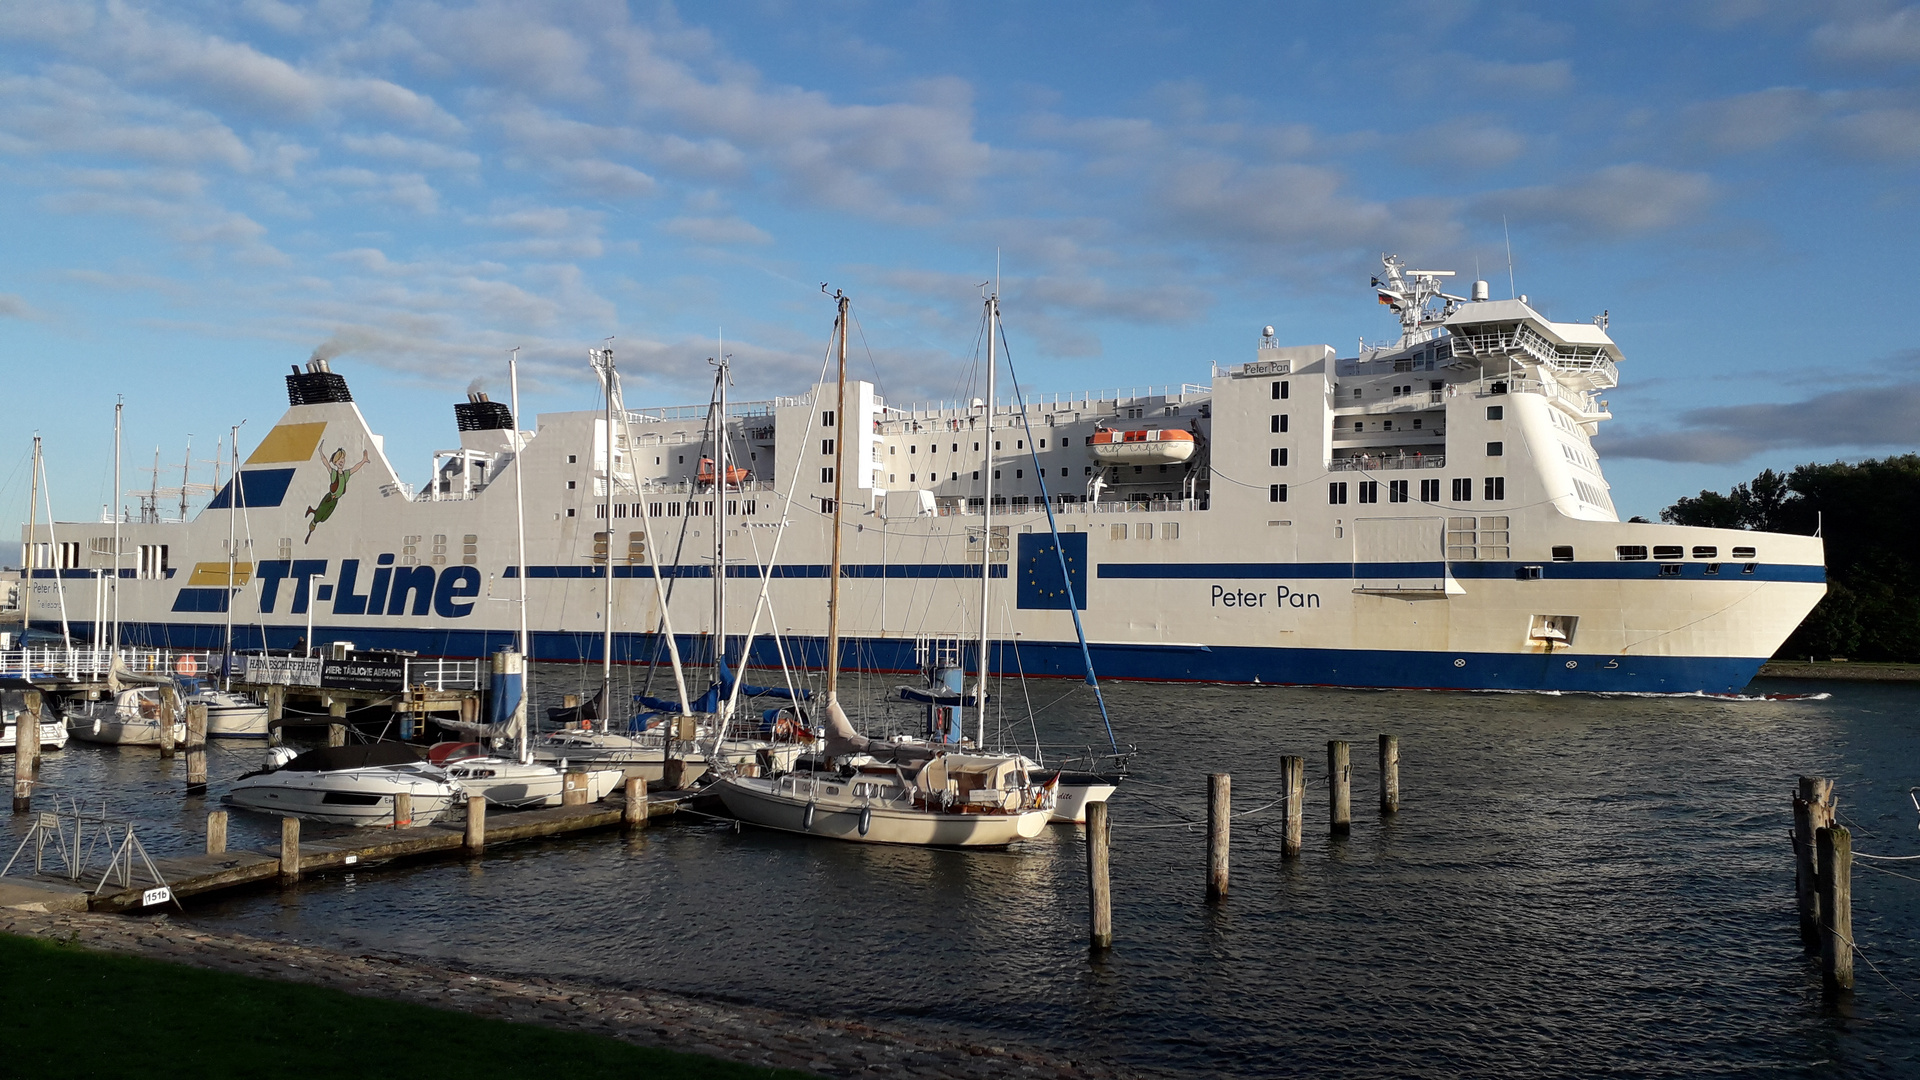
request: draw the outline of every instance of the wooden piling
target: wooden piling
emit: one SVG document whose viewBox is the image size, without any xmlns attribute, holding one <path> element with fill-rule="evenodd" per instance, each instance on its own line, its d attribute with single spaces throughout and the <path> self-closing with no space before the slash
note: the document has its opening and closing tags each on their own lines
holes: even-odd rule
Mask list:
<svg viewBox="0 0 1920 1080">
<path fill-rule="evenodd" d="M 1328 766 L 1330 797 L 1330 832 L 1335 835 L 1345 835 L 1351 831 L 1351 807 L 1350 798 L 1351 778 L 1350 745 L 1347 741 L 1328 741 Z"/>
<path fill-rule="evenodd" d="M 589 774 L 583 771 L 574 770 L 566 773 L 563 780 L 562 805 L 569 806 L 586 805 L 589 801 Z"/>
<path fill-rule="evenodd" d="M 282 818 L 281 839 L 279 867 L 280 879 L 283 884 L 290 884 L 298 881 L 301 875 L 300 821 L 297 817 L 287 816 Z"/>
<path fill-rule="evenodd" d="M 1282 858 L 1298 858 L 1302 849 L 1304 790 L 1304 758 L 1300 756 L 1286 756 L 1281 759 L 1282 787 Z"/>
<path fill-rule="evenodd" d="M 669 751 L 669 756 L 663 761 L 663 785 L 670 790 L 680 790 L 684 787 L 685 773 L 685 760 Z"/>
<path fill-rule="evenodd" d="M 1088 804 L 1086 808 L 1086 827 L 1090 913 L 1090 948 L 1097 951 L 1111 948 L 1113 939 L 1112 922 L 1112 904 L 1109 874 L 1110 832 L 1109 807 L 1105 801 Z"/>
<path fill-rule="evenodd" d="M 623 812 L 623 825 L 628 828 L 638 828 L 647 826 L 649 815 L 647 780 L 641 777 L 628 777 L 624 783 L 625 805 Z"/>
<path fill-rule="evenodd" d="M 346 745 L 346 727 L 344 720 L 347 714 L 347 702 L 343 700 L 329 700 L 329 716 L 338 719 L 328 724 L 328 747 L 338 747 Z"/>
<path fill-rule="evenodd" d="M 174 686 L 168 684 L 160 687 L 158 746 L 161 758 L 165 759 L 172 758 L 175 754 L 175 747 L 173 737 L 173 727 L 180 715 L 178 697 Z"/>
<path fill-rule="evenodd" d="M 1399 807 L 1399 753 L 1397 736 L 1382 733 L 1379 737 L 1379 761 L 1380 811 L 1383 816 L 1391 816 L 1397 814 Z"/>
<path fill-rule="evenodd" d="M 1824 778 L 1801 776 L 1793 803 L 1794 823 L 1793 838 L 1796 872 L 1796 893 L 1801 937 L 1805 951 L 1810 955 L 1819 953 L 1822 947 L 1821 918 L 1818 893 L 1819 866 L 1815 839 L 1818 829 L 1834 825 L 1833 782 Z"/>
<path fill-rule="evenodd" d="M 284 685 L 275 684 L 267 686 L 268 732 L 268 744 L 275 747 L 282 745 L 283 733 L 281 722 L 283 718 L 286 689 Z"/>
<path fill-rule="evenodd" d="M 185 753 L 187 772 L 186 795 L 191 796 L 204 796 L 207 788 L 207 756 L 206 751 L 208 716 L 207 706 L 203 703 L 194 703 L 187 706 L 186 712 Z"/>
<path fill-rule="evenodd" d="M 206 850 L 207 854 L 222 854 L 227 852 L 229 813 L 223 810 L 209 812 L 207 816 L 207 829 Z"/>
<path fill-rule="evenodd" d="M 42 696 L 38 690 L 28 690 L 23 696 L 23 707 L 16 719 L 16 750 L 14 762 L 13 814 L 31 813 L 31 798 L 40 744 L 39 730 L 42 713 Z"/>
<path fill-rule="evenodd" d="M 486 816 L 487 804 L 484 796 L 470 795 L 467 801 L 467 813 L 464 842 L 466 850 L 470 853 L 477 854 L 483 851 L 485 846 Z"/>
<path fill-rule="evenodd" d="M 1230 775 L 1225 773 L 1209 774 L 1208 847 L 1208 875 L 1207 894 L 1209 900 L 1216 901 L 1226 898 L 1229 888 L 1229 860 L 1231 801 Z"/>
<path fill-rule="evenodd" d="M 413 822 L 411 800 L 411 793 L 407 791 L 397 791 L 393 797 L 393 820 L 392 827 L 397 829 L 411 826 Z"/>
<path fill-rule="evenodd" d="M 1818 829 L 1815 835 L 1819 867 L 1818 888 L 1821 921 L 1821 946 L 1820 953 L 1824 993 L 1830 998 L 1853 990 L 1854 982 L 1850 876 L 1852 860 L 1850 830 L 1836 825 Z"/>
</svg>

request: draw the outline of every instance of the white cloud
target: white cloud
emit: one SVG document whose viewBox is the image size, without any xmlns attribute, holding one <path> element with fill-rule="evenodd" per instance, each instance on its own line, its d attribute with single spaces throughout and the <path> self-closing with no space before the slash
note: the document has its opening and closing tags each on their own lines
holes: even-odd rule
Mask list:
<svg viewBox="0 0 1920 1080">
<path fill-rule="evenodd" d="M 388 132 L 370 136 L 348 134 L 341 136 L 340 143 L 346 150 L 359 155 L 399 161 L 424 169 L 471 170 L 478 167 L 481 160 L 479 155 L 426 140 L 404 138 Z"/>
<path fill-rule="evenodd" d="M 630 166 L 600 159 L 585 159 L 563 162 L 555 166 L 555 171 L 579 190 L 606 197 L 635 197 L 653 195 L 659 186 L 652 176 Z"/>
<path fill-rule="evenodd" d="M 700 243 L 709 244 L 770 244 L 773 238 L 769 233 L 737 216 L 714 217 L 694 216 L 682 216 L 667 220 L 661 227 L 664 232 Z"/>
<path fill-rule="evenodd" d="M 1832 135 L 1838 144 L 1860 156 L 1888 160 L 1903 160 L 1920 157 L 1920 108 L 1882 108 L 1865 110 L 1840 117 L 1834 121 Z"/>
<path fill-rule="evenodd" d="M 40 313 L 23 298 L 15 294 L 0 293 L 0 318 L 31 320 L 41 318 Z"/>
<path fill-rule="evenodd" d="M 1849 20 L 1828 22 L 1815 29 L 1811 39 L 1815 51 L 1828 60 L 1840 63 L 1901 64 L 1920 62 L 1920 7 L 1910 6 L 1882 14 L 1866 15 Z"/>
<path fill-rule="evenodd" d="M 1498 220 L 1504 213 L 1517 225 L 1536 225 L 1562 229 L 1587 239 L 1604 239 L 1685 225 L 1697 219 L 1713 203 L 1717 190 L 1708 175 L 1636 163 L 1606 166 L 1569 182 L 1486 193 L 1475 200 L 1475 209 L 1484 220 Z"/>
</svg>

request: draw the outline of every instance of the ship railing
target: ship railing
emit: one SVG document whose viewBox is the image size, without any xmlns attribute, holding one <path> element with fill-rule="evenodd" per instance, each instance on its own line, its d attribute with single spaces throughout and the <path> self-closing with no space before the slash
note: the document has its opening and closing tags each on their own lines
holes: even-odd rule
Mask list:
<svg viewBox="0 0 1920 1080">
<path fill-rule="evenodd" d="M 626 416 L 631 423 L 653 423 L 694 420 L 704 420 L 709 414 L 711 406 L 707 405 L 648 407 L 627 411 Z M 770 415 L 778 405 L 785 403 L 785 399 L 729 403 L 727 413 L 728 417 L 758 417 Z"/>
<path fill-rule="evenodd" d="M 434 690 L 477 690 L 481 688 L 481 661 L 456 659 L 407 659 L 406 664 L 406 686 L 410 688 L 423 687 Z"/>
<path fill-rule="evenodd" d="M 1206 498 L 1157 497 L 1143 498 L 1116 497 L 1108 495 L 1098 502 L 1089 502 L 1080 496 L 1070 496 L 1072 502 L 1062 501 L 1063 496 L 1055 496 L 1054 509 L 1056 515 L 1083 515 L 1180 512 L 1206 510 L 1209 504 Z M 938 499 L 936 505 L 936 516 L 982 516 L 982 506 L 958 499 Z M 1038 497 L 1026 502 L 1010 502 L 996 499 L 993 509 L 996 516 L 1000 515 L 1044 513 L 1044 507 Z"/>
<path fill-rule="evenodd" d="M 1328 465 L 1328 472 L 1359 471 L 1386 471 L 1412 469 L 1439 469 L 1447 467 L 1445 454 L 1417 454 L 1361 455 L 1333 459 Z"/>
<path fill-rule="evenodd" d="M 37 646 L 0 652 L 0 677 L 42 682 L 94 682 L 106 680 L 117 655 L 121 673 L 137 675 L 191 678 L 218 672 L 222 659 L 221 652 L 131 648 L 113 649 L 79 647 Z"/>
</svg>

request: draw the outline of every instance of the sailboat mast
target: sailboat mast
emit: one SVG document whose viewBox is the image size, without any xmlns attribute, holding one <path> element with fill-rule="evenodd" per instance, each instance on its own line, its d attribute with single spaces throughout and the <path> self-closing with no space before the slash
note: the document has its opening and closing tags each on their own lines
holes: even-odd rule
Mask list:
<svg viewBox="0 0 1920 1080">
<path fill-rule="evenodd" d="M 729 473 L 727 422 L 729 373 L 722 335 L 719 339 L 717 409 L 715 417 L 715 474 L 714 575 L 714 640 L 715 686 L 724 686 L 724 655 L 726 647 L 725 604 L 726 580 L 726 501 Z M 724 716 L 726 704 L 719 706 Z"/>
<path fill-rule="evenodd" d="M 840 664 L 840 618 L 839 585 L 842 569 L 842 534 L 841 529 L 847 420 L 845 399 L 849 297 L 836 291 L 838 343 L 837 399 L 835 418 L 831 563 L 829 584 L 826 695 L 829 704 L 837 702 L 837 687 Z"/>
<path fill-rule="evenodd" d="M 71 652 L 72 642 L 65 597 L 64 576 L 59 573 L 60 568 L 49 484 L 46 477 L 41 436 L 36 433 L 34 437 L 33 467 L 38 481 L 37 487 L 46 513 L 48 527 L 50 562 L 54 569 L 55 592 L 58 602 L 63 643 Z M 30 532 L 32 520 L 30 515 Z"/>
<path fill-rule="evenodd" d="M 600 701 L 600 724 L 602 732 L 607 730 L 607 717 L 612 705 L 612 661 L 614 604 L 611 541 L 611 507 L 614 491 L 614 450 L 613 427 L 614 377 L 613 352 L 610 346 L 601 351 L 605 393 L 604 443 L 608 506 L 608 517 L 605 524 L 607 543 L 602 570 L 605 576 L 602 647 L 603 655 Z"/>
<path fill-rule="evenodd" d="M 233 495 L 229 500 L 230 520 L 228 551 L 228 571 L 226 579 L 227 602 L 223 606 L 226 613 L 224 636 L 224 654 L 222 660 L 222 690 L 231 690 L 231 668 L 233 652 L 232 629 L 234 599 L 236 598 L 235 576 L 237 559 L 237 524 L 238 506 L 244 496 L 238 473 L 237 442 L 239 424 L 231 428 L 232 439 L 233 469 L 232 473 Z M 185 490 L 183 479 L 183 511 L 182 518 L 184 522 Z"/>
<path fill-rule="evenodd" d="M 976 709 L 976 747 L 984 749 L 989 658 L 990 585 L 992 564 L 993 448 L 992 438 L 994 419 L 997 357 L 995 352 L 997 323 L 997 293 L 989 295 L 986 304 L 988 320 L 986 389 L 986 429 L 982 444 L 984 493 L 981 562 L 980 624 L 978 652 L 978 673 L 974 698 Z"/>
<path fill-rule="evenodd" d="M 183 524 L 186 522 L 190 487 L 191 445 L 191 435 L 189 435 L 187 444 L 183 459 L 182 484 L 180 490 L 180 500 L 179 519 Z"/>
<path fill-rule="evenodd" d="M 525 449 L 519 430 L 520 414 L 519 409 L 516 348 L 510 351 L 510 391 L 513 431 L 516 520 L 516 572 L 519 594 L 518 646 L 522 665 L 522 691 L 512 719 L 513 736 L 522 764 L 531 763 L 531 747 L 526 728 L 528 691 L 531 661 L 527 606 L 527 571 L 525 555 L 525 536 L 522 457 Z"/>
<path fill-rule="evenodd" d="M 110 629 L 105 646 L 110 650 L 109 667 L 112 662 L 111 650 L 117 650 L 119 633 L 118 587 L 121 561 L 121 521 L 120 502 L 121 498 L 122 430 L 123 399 L 117 396 L 114 414 L 114 503 L 112 507 L 114 530 L 113 538 L 114 558 L 109 616 Z"/>
</svg>

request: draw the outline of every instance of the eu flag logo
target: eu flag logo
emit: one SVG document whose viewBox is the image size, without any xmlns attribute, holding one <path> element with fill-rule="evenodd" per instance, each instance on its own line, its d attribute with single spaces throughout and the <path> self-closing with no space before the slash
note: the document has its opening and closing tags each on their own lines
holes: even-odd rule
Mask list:
<svg viewBox="0 0 1920 1080">
<path fill-rule="evenodd" d="M 1074 532 L 1057 535 L 1021 534 L 1017 536 L 1017 605 L 1020 609 L 1065 610 L 1071 605 L 1083 610 L 1087 608 L 1086 581 L 1087 537 L 1085 533 Z M 1062 555 L 1066 572 L 1062 574 Z"/>
</svg>

